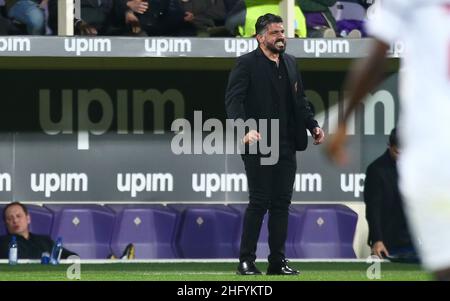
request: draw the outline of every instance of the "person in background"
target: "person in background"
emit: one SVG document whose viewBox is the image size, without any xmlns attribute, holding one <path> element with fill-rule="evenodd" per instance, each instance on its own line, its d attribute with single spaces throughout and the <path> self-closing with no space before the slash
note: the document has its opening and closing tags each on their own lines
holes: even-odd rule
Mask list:
<svg viewBox="0 0 450 301">
<path fill-rule="evenodd" d="M 6 226 L 8 234 L 0 237 L 0 259 L 7 259 L 9 255 L 9 244 L 13 236 L 16 236 L 18 248 L 18 259 L 41 259 L 42 254 L 45 252 L 51 253 L 54 242 L 49 236 L 33 234 L 29 230 L 29 226 L 31 222 L 31 218 L 25 205 L 19 202 L 13 202 L 4 207 L 3 212 L 3 219 Z M 60 258 L 65 259 L 72 255 L 78 255 L 64 248 Z"/>
<path fill-rule="evenodd" d="M 308 145 L 307 129 L 312 134 L 315 146 L 324 142 L 324 133 L 315 119 L 306 99 L 303 83 L 294 57 L 286 53 L 286 40 L 282 17 L 269 13 L 258 17 L 255 26 L 256 37 L 259 47 L 253 51 L 238 58 L 235 66 L 230 73 L 225 99 L 226 112 L 229 119 L 256 120 L 277 120 L 280 127 L 266 130 L 275 132 L 274 138 L 271 142 L 279 145 L 278 161 L 271 165 L 266 165 L 261 162 L 262 154 L 243 153 L 242 157 L 248 181 L 249 201 L 244 217 L 237 273 L 241 275 L 258 275 L 262 273 L 255 265 L 257 244 L 264 216 L 268 211 L 269 253 L 267 275 L 298 275 L 299 271 L 290 267 L 285 257 L 285 245 L 287 237 L 289 208 L 291 203 L 294 181 L 297 168 L 296 151 L 304 151 Z M 244 145 L 250 145 L 262 139 L 265 131 L 258 128 L 249 129 L 240 142 Z"/>
<path fill-rule="evenodd" d="M 387 258 L 395 261 L 418 262 L 418 257 L 413 243 L 404 212 L 403 206 L 403 202 L 398 185 L 398 180 L 397 161 L 399 154 L 399 144 L 395 127 L 391 132 L 389 139 L 388 148 L 384 153 L 370 164 L 367 169 L 364 191 L 364 199 L 366 206 L 366 216 L 369 227 L 369 233 L 368 242 L 371 247 L 372 253 L 380 258 Z"/>
<path fill-rule="evenodd" d="M 27 29 L 27 33 L 31 35 L 44 35 L 46 25 L 44 8 L 47 4 L 48 0 L 5 0 L 7 15 L 9 19 L 17 21 L 25 25 Z"/>
</svg>

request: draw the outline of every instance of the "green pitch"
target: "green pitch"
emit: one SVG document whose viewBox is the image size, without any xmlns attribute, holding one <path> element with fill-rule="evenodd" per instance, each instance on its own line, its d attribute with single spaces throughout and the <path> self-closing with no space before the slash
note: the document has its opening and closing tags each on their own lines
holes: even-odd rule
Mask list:
<svg viewBox="0 0 450 301">
<path fill-rule="evenodd" d="M 236 263 L 125 263 L 103 264 L 80 264 L 81 280 L 103 280 L 158 281 L 162 280 L 167 281 L 231 281 L 235 280 L 270 281 L 284 280 L 304 281 L 367 281 L 367 270 L 370 265 L 365 263 L 343 263 L 293 262 L 289 264 L 300 270 L 302 275 L 296 276 L 240 276 L 235 274 Z M 47 280 L 54 281 L 62 281 L 67 280 L 66 271 L 69 265 L 47 266 L 36 264 L 23 264 L 12 266 L 5 264 L 0 264 L 0 280 L 33 281 Z M 404 281 L 431 280 L 431 275 L 421 270 L 420 266 L 413 264 L 381 263 L 380 268 L 381 281 Z M 263 272 L 267 267 L 267 263 L 256 263 Z"/>
</svg>

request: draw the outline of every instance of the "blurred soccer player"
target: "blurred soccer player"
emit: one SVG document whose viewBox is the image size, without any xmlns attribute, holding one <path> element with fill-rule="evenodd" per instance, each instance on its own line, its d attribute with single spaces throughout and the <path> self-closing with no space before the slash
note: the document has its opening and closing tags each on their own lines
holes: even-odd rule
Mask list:
<svg viewBox="0 0 450 301">
<path fill-rule="evenodd" d="M 450 59 L 450 0 L 390 0 L 382 1 L 372 20 L 368 24 L 368 31 L 376 38 L 368 57 L 358 64 L 348 78 L 349 104 L 336 134 L 330 142 L 327 148 L 330 156 L 338 163 L 345 163 L 347 159 L 343 146 L 346 139 L 346 122 L 366 94 L 375 87 L 381 78 L 385 56 L 390 44 L 401 38 L 405 44 L 405 50 L 400 78 L 401 111 L 399 125 L 400 140 L 402 144 L 402 154 L 399 159 L 400 188 L 406 201 L 405 210 L 413 231 L 422 240 L 418 247 L 425 268 L 433 272 L 438 279 L 450 281 L 450 194 L 450 165 L 448 157 L 450 153 Z"/>
</svg>

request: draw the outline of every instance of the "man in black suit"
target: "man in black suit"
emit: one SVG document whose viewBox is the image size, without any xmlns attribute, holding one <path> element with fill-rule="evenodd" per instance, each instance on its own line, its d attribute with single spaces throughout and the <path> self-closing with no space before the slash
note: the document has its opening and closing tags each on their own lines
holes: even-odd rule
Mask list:
<svg viewBox="0 0 450 301">
<path fill-rule="evenodd" d="M 372 253 L 380 258 L 389 258 L 396 261 L 417 262 L 418 258 L 412 240 L 403 208 L 403 202 L 398 185 L 398 180 L 397 161 L 399 153 L 399 146 L 395 127 L 390 133 L 388 149 L 367 167 L 364 191 L 364 199 L 366 206 L 366 217 L 369 227 L 369 232 L 368 243 L 371 247 Z"/>
<path fill-rule="evenodd" d="M 225 102 L 227 114 L 230 119 L 278 120 L 279 155 L 277 163 L 270 165 L 261 164 L 262 154 L 242 154 L 248 181 L 249 193 L 249 204 L 246 210 L 241 241 L 238 274 L 247 275 L 262 274 L 255 265 L 257 243 L 264 215 L 269 210 L 268 226 L 270 254 L 268 258 L 269 263 L 267 274 L 296 275 L 300 272 L 289 267 L 284 253 L 287 234 L 289 205 L 291 201 L 296 170 L 296 150 L 305 150 L 307 145 L 307 129 L 311 132 L 315 145 L 324 141 L 324 133 L 315 120 L 306 100 L 300 75 L 294 57 L 285 53 L 286 41 L 281 17 L 271 14 L 267 14 L 258 18 L 256 25 L 256 36 L 259 46 L 256 50 L 239 58 L 235 67 L 230 73 Z M 255 143 L 265 135 L 257 129 L 250 129 L 242 139 L 242 143 L 247 145 Z"/>
<path fill-rule="evenodd" d="M 3 212 L 3 219 L 8 231 L 8 235 L 0 236 L 0 259 L 7 259 L 9 254 L 9 244 L 13 236 L 15 236 L 17 240 L 18 250 L 18 259 L 40 259 L 43 252 L 51 253 L 54 243 L 50 236 L 33 234 L 29 230 L 29 224 L 32 222 L 27 207 L 19 202 L 13 202 L 4 207 Z M 64 259 L 72 255 L 78 255 L 64 248 L 62 249 L 61 258 Z"/>
</svg>

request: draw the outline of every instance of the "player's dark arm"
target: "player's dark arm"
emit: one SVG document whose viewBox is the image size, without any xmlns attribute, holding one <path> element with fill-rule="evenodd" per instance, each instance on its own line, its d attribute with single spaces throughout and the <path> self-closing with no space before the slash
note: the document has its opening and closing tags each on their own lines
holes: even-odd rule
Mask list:
<svg viewBox="0 0 450 301">
<path fill-rule="evenodd" d="M 348 104 L 346 106 L 343 120 L 339 123 L 339 127 L 327 147 L 328 156 L 337 163 L 342 165 L 347 163 L 348 159 L 343 147 L 346 140 L 346 125 L 349 118 L 359 104 L 367 94 L 370 91 L 380 82 L 383 73 L 386 60 L 385 56 L 389 46 L 383 42 L 375 40 L 368 57 L 358 62 L 353 68 L 347 79 L 345 87 L 349 94 Z"/>
<path fill-rule="evenodd" d="M 374 44 L 368 56 L 364 59 L 357 62 L 347 79 L 345 86 L 345 90 L 349 93 L 348 105 L 344 114 L 344 118 L 343 122 L 346 123 L 351 115 L 355 110 L 357 106 L 371 90 L 375 88 L 382 78 L 383 73 L 386 61 L 386 53 L 389 48 L 389 45 L 379 40 L 374 40 Z"/>
</svg>

